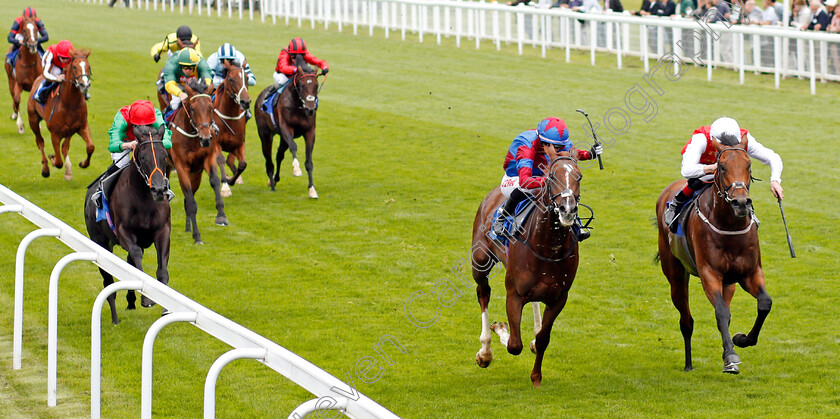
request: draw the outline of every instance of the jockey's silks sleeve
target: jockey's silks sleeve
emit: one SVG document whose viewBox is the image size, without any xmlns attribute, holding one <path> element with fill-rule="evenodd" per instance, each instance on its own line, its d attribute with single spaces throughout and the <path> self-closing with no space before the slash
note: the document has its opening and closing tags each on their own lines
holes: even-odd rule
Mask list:
<svg viewBox="0 0 840 419">
<path fill-rule="evenodd" d="M 166 36 L 164 40 L 153 45 L 150 51 L 150 56 L 153 57 L 157 54 L 164 56 L 168 52 L 174 53 L 179 51 L 176 33 L 173 32 Z M 193 34 L 191 40 L 194 45 L 193 47 L 201 56 L 200 44 L 197 36 Z"/>
</svg>

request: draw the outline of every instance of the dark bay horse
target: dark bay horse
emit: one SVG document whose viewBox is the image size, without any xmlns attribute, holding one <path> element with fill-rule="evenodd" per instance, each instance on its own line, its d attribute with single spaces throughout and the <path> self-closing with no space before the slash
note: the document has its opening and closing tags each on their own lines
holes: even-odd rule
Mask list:
<svg viewBox="0 0 840 419">
<path fill-rule="evenodd" d="M 72 179 L 71 165 L 68 154 L 70 145 L 70 138 L 75 134 L 80 135 L 86 144 L 87 158 L 78 165 L 82 168 L 88 168 L 95 147 L 92 141 L 87 116 L 86 94 L 89 90 L 91 85 L 91 68 L 87 59 L 90 54 L 90 50 L 83 50 L 70 49 L 71 60 L 64 70 L 65 79 L 44 99 L 44 106 L 37 102 L 30 95 L 27 105 L 30 127 L 35 135 L 37 144 L 42 156 L 42 177 L 50 177 L 50 169 L 44 149 L 44 143 L 39 124 L 41 120 L 46 120 L 46 127 L 50 132 L 55 155 L 48 156 L 53 166 L 60 169 L 66 164 L 64 177 L 67 181 Z M 40 75 L 33 85 L 38 86 L 44 75 Z"/>
<path fill-rule="evenodd" d="M 183 86 L 188 96 L 182 103 L 171 124 L 172 132 L 170 155 L 184 196 L 184 206 L 186 214 L 186 232 L 192 231 L 195 244 L 202 244 L 196 219 L 197 205 L 194 195 L 201 183 L 202 173 L 206 171 L 215 194 L 217 214 L 215 221 L 216 225 L 225 226 L 229 224 L 224 212 L 224 205 L 220 191 L 220 179 L 217 173 L 217 155 L 222 152 L 217 141 L 212 141 L 217 129 L 213 122 L 213 105 L 209 94 L 211 87 L 206 86 L 203 80 L 191 79 Z"/>
<path fill-rule="evenodd" d="M 138 143 L 134 150 L 132 162 L 119 176 L 109 200 L 110 215 L 114 225 L 113 231 L 106 220 L 96 221 L 97 208 L 91 198 L 96 191 L 98 185 L 94 184 L 87 191 L 84 207 L 85 220 L 88 233 L 92 240 L 109 251 L 113 251 L 113 247 L 118 244 L 128 252 L 127 262 L 141 270 L 144 250 L 154 244 L 157 254 L 158 267 L 155 276 L 162 284 L 168 284 L 169 279 L 168 268 L 171 224 L 169 202 L 165 197 L 168 181 L 166 177 L 167 154 L 162 141 L 166 128 L 162 126 L 157 130 L 150 126 L 134 126 L 133 131 Z M 115 293 L 108 297 L 113 324 L 117 324 L 119 320 L 116 312 Z M 112 275 L 100 268 L 105 288 L 114 282 Z M 127 295 L 128 309 L 135 309 L 136 296 L 131 289 Z M 143 295 L 140 302 L 143 307 L 151 307 L 155 303 Z"/>
<path fill-rule="evenodd" d="M 685 371 L 692 371 L 691 343 L 694 321 L 690 313 L 688 292 L 689 274 L 699 276 L 706 296 L 714 307 L 717 326 L 722 337 L 724 372 L 738 374 L 740 359 L 733 349 L 733 344 L 742 347 L 755 346 L 764 320 L 771 310 L 772 301 L 765 288 L 765 277 L 762 269 L 758 237 L 749 194 L 751 161 L 746 152 L 747 140 L 743 137 L 739 144 L 728 146 L 712 141 L 717 152 L 718 166 L 714 176 L 714 186 L 706 189 L 697 199 L 697 204 L 688 216 L 684 244 L 671 232 L 663 220 L 666 204 L 684 184 L 684 180 L 673 182 L 660 195 L 656 203 L 657 224 L 659 232 L 658 247 L 662 270 L 670 283 L 672 301 L 680 314 L 680 325 L 685 347 Z M 757 299 L 757 317 L 749 335 L 740 334 L 730 337 L 730 304 L 737 284 Z"/>
<path fill-rule="evenodd" d="M 218 165 L 222 183 L 222 196 L 227 197 L 231 195 L 230 186 L 235 183 L 247 166 L 245 158 L 246 113 L 250 106 L 251 101 L 243 68 L 225 61 L 225 71 L 224 80 L 217 90 L 214 105 L 214 119 L 219 129 L 216 139 L 222 151 L 228 153 L 226 161 L 232 172 L 232 176 L 229 180 L 224 172 L 225 160 L 221 152 L 218 157 Z"/>
<path fill-rule="evenodd" d="M 309 198 L 318 198 L 313 181 L 313 171 L 312 154 L 315 140 L 316 116 L 319 88 L 317 71 L 304 61 L 301 56 L 297 55 L 295 64 L 298 70 L 280 96 L 273 108 L 273 119 L 276 125 L 272 121 L 272 116 L 261 109 L 271 85 L 262 91 L 258 97 L 255 108 L 255 115 L 263 153 L 266 163 L 266 172 L 269 178 L 269 185 L 274 192 L 279 176 L 279 169 L 286 150 L 290 150 L 293 158 L 293 176 L 301 176 L 301 172 L 297 158 L 297 145 L 293 139 L 303 135 L 306 148 L 306 157 L 305 166 L 309 179 Z M 276 153 L 276 169 L 272 159 L 273 138 L 277 133 L 282 139 Z"/>
<path fill-rule="evenodd" d="M 480 367 L 487 367 L 493 359 L 491 348 L 491 328 L 500 335 L 502 343 L 512 355 L 518 355 L 522 350 L 523 346 L 520 334 L 520 324 L 524 303 L 533 302 L 536 340 L 530 345 L 537 356 L 531 376 L 532 383 L 535 387 L 540 386 L 542 377 L 541 368 L 543 357 L 549 342 L 553 323 L 565 305 L 569 290 L 574 280 L 579 262 L 577 237 L 571 229 L 577 214 L 582 174 L 575 160 L 565 152 L 553 161 L 547 171 L 546 186 L 534 197 L 537 207 L 517 234 L 518 239 L 512 239 L 508 249 L 488 237 L 494 212 L 505 200 L 498 187 L 492 190 L 482 202 L 475 217 L 472 236 L 472 273 L 477 286 L 477 294 L 482 314 L 481 348 L 476 355 L 476 361 Z M 506 266 L 506 308 L 510 331 L 505 323 L 490 325 L 488 309 L 491 292 L 487 276 L 498 261 Z M 539 301 L 546 305 L 543 320 L 539 313 Z"/>
<path fill-rule="evenodd" d="M 22 91 L 30 92 L 37 77 L 43 73 L 43 68 L 41 58 L 39 54 L 37 41 L 39 34 L 35 17 L 29 17 L 22 20 L 20 26 L 21 29 L 19 33 L 24 37 L 16 59 L 14 68 L 6 62 L 5 67 L 9 84 L 9 88 L 13 101 L 13 112 L 11 116 L 11 120 L 16 120 L 17 127 L 20 134 L 24 133 L 24 124 L 19 108 Z"/>
</svg>

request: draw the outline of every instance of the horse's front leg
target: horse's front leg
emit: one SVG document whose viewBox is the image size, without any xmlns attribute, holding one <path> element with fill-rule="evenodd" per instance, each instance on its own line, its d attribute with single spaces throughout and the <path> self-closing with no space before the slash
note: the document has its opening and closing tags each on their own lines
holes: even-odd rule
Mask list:
<svg viewBox="0 0 840 419">
<path fill-rule="evenodd" d="M 191 179 L 192 175 L 184 164 L 175 163 L 179 182 L 184 198 L 185 220 L 185 231 L 188 232 L 192 231 L 192 234 L 195 244 L 203 244 L 197 225 L 196 221 L 197 205 L 191 184 Z"/>
<path fill-rule="evenodd" d="M 765 280 L 763 270 L 759 267 L 754 274 L 741 284 L 743 289 L 753 295 L 757 300 L 757 316 L 754 325 L 749 333 L 745 335 L 741 333 L 737 334 L 733 337 L 734 344 L 740 347 L 754 346 L 757 342 L 758 337 L 764 322 L 772 307 L 772 300 L 765 288 Z"/>
<path fill-rule="evenodd" d="M 95 146 L 91 139 L 90 129 L 89 125 L 86 120 L 83 127 L 79 133 L 86 145 L 86 153 L 87 155 L 85 160 L 79 163 L 80 168 L 85 168 L 89 167 L 91 157 L 95 149 Z"/>
<path fill-rule="evenodd" d="M 309 198 L 316 199 L 319 197 L 315 189 L 313 181 L 313 169 L 312 154 L 314 149 L 315 133 L 314 128 L 304 135 L 305 145 L 306 158 L 305 163 L 305 167 L 307 171 L 309 180 Z"/>
<path fill-rule="evenodd" d="M 136 242 L 129 241 L 119 243 L 125 250 L 126 248 L 128 253 L 126 261 L 130 264 L 142 272 L 142 261 L 143 249 L 136 245 Z M 127 309 L 132 310 L 136 309 L 136 296 L 134 290 L 128 290 L 126 295 L 127 301 Z M 126 231 L 121 231 L 120 237 L 127 237 L 130 233 Z"/>
<path fill-rule="evenodd" d="M 170 251 L 170 226 L 168 222 L 167 225 L 157 231 L 155 235 L 154 241 L 157 254 L 157 266 L 156 277 L 159 282 L 165 285 L 168 285 L 169 278 L 168 269 L 168 263 Z M 145 307 L 149 307 L 155 303 L 143 295 L 142 297 L 141 304 Z"/>
<path fill-rule="evenodd" d="M 13 108 L 14 112 L 11 118 L 16 121 L 17 129 L 19 134 L 24 134 L 24 128 L 23 119 L 20 112 L 20 104 L 22 89 L 23 91 L 21 84 L 16 83 L 13 79 L 9 81 L 14 84 L 13 91 Z"/>
<path fill-rule="evenodd" d="M 217 214 L 215 221 L 215 224 L 221 226 L 228 226 L 229 224 L 224 211 L 224 204 L 221 192 L 221 182 L 217 172 L 218 168 L 212 158 L 205 162 L 205 169 L 207 172 L 209 177 L 209 181 L 214 191 L 215 195 Z"/>
<path fill-rule="evenodd" d="M 541 366 L 545 352 L 550 340 L 551 329 L 556 318 L 565 306 L 569 291 L 565 291 L 553 304 L 546 304 L 545 313 L 540 330 L 536 335 L 535 344 L 536 354 L 534 366 L 531 375 L 532 383 L 534 387 L 540 387 L 542 377 Z M 538 302 L 533 302 L 534 306 L 538 307 Z M 538 308 L 537 307 L 535 316 L 538 315 Z"/>
<path fill-rule="evenodd" d="M 56 155 L 57 160 L 60 157 L 65 166 L 65 172 L 64 176 L 65 180 L 72 180 L 73 176 L 72 173 L 72 165 L 69 158 L 69 152 L 70 142 L 72 135 L 71 133 L 70 135 L 64 138 L 61 145 L 61 156 Z"/>
<path fill-rule="evenodd" d="M 283 160 L 286 150 L 292 150 L 292 146 L 294 146 L 294 150 L 292 153 L 294 159 L 293 162 L 293 167 L 297 164 L 297 171 L 300 172 L 299 165 L 295 157 L 297 148 L 296 144 L 293 137 L 293 131 L 288 126 L 280 126 L 280 133 L 281 140 L 276 155 L 276 163 L 275 180 L 279 180 L 279 172 L 282 160 Z M 293 175 L 296 176 L 300 176 L 300 173 L 296 174 L 293 168 Z"/>
<path fill-rule="evenodd" d="M 232 169 L 233 175 L 230 180 L 231 184 L 238 183 L 242 183 L 242 178 L 240 177 L 246 168 L 247 164 L 245 156 L 245 151 L 244 140 L 242 144 L 234 153 L 229 154 L 227 161 L 228 166 Z M 235 167 L 234 165 L 235 161 L 239 163 Z"/>
<path fill-rule="evenodd" d="M 530 304 L 532 305 L 534 326 L 534 333 L 535 337 L 530 343 L 530 348 L 531 352 L 535 354 L 537 353 L 536 344 L 536 336 L 542 328 L 543 323 L 542 319 L 542 315 L 540 309 L 540 304 L 538 301 L 534 301 Z"/>
<path fill-rule="evenodd" d="M 731 315 L 729 307 L 724 296 L 724 292 L 721 275 L 707 267 L 701 270 L 700 275 L 702 284 L 707 297 L 714 307 L 717 325 L 722 338 L 724 367 L 722 371 L 726 373 L 739 374 L 739 369 L 738 364 L 741 363 L 739 356 L 734 352 L 734 345 L 729 330 Z"/>
<path fill-rule="evenodd" d="M 50 166 L 45 151 L 45 142 L 40 130 L 40 118 L 34 110 L 34 105 L 30 104 L 29 107 L 29 117 L 30 127 L 35 137 L 36 146 L 38 147 L 42 157 L 41 164 L 42 162 L 42 177 L 47 178 L 50 176 Z M 30 102 L 34 102 L 32 99 Z"/>
<path fill-rule="evenodd" d="M 520 328 L 522 312 L 522 309 L 525 303 L 522 297 L 518 295 L 514 289 L 507 290 L 506 307 L 508 321 L 510 325 L 507 347 L 508 352 L 513 355 L 519 355 L 524 347 L 521 339 Z"/>
</svg>

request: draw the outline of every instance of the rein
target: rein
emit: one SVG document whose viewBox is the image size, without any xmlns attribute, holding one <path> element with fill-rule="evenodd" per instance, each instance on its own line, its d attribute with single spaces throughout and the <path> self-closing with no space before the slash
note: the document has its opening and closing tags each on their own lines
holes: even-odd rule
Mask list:
<svg viewBox="0 0 840 419">
<path fill-rule="evenodd" d="M 172 124 L 178 132 L 187 137 L 192 138 L 199 137 L 198 129 L 205 126 L 211 127 L 211 123 L 205 123 L 197 125 L 195 124 L 186 104 L 183 104 L 183 108 L 188 118 L 189 122 L 195 130 L 195 133 L 189 133 L 184 130 L 176 124 Z M 191 102 L 195 99 L 201 97 L 205 97 L 211 100 L 211 96 L 207 94 L 198 94 L 190 97 L 189 100 Z"/>
<path fill-rule="evenodd" d="M 714 180 L 714 185 L 718 196 L 724 199 L 728 203 L 733 202 L 729 195 L 730 190 L 744 189 L 749 193 L 749 185 L 742 181 L 737 181 L 724 188 L 722 177 L 722 170 L 719 169 L 715 171 Z M 709 226 L 711 230 L 720 235 L 729 235 L 731 236 L 744 234 L 750 231 L 755 223 L 755 214 L 750 214 L 750 222 L 745 229 L 734 231 L 726 230 L 722 230 L 715 226 L 710 221 L 700 210 L 699 205 L 695 205 L 695 210 L 701 220 Z M 746 150 L 736 147 L 729 147 L 718 152 L 717 157 L 719 163 L 720 157 L 725 151 L 740 151 L 746 153 Z M 752 178 L 751 173 L 749 178 Z"/>
<path fill-rule="evenodd" d="M 242 87 L 235 93 L 231 92 L 228 88 L 229 84 L 226 77 L 224 85 L 225 85 L 224 89 L 228 97 L 232 100 L 234 100 L 237 105 L 241 102 L 241 94 L 243 90 L 247 91 L 246 87 L 247 85 L 244 79 L 244 71 L 240 71 L 240 78 L 242 78 Z M 238 120 L 244 117 L 246 113 L 245 109 L 238 115 L 233 117 L 222 114 L 219 110 L 214 108 L 214 112 L 221 118 L 224 120 Z M 225 124 L 232 133 L 234 133 L 230 126 L 226 122 Z"/>
<path fill-rule="evenodd" d="M 310 77 L 315 79 L 316 84 L 318 83 L 316 74 L 304 74 L 294 78 L 294 84 L 295 90 L 301 102 L 300 109 L 305 109 L 306 102 L 302 96 L 298 88 L 298 79 L 310 78 Z M 320 92 L 322 84 L 320 84 L 316 93 L 316 97 L 312 100 L 317 101 L 317 96 Z M 317 104 L 316 107 L 317 109 Z"/>
<path fill-rule="evenodd" d="M 153 140 L 151 132 L 149 134 L 149 142 L 138 143 L 137 148 L 148 143 L 151 147 L 153 160 L 155 165 L 155 167 L 150 174 L 146 175 L 140 167 L 136 159 L 133 159 L 135 166 L 140 174 L 144 177 L 147 185 L 151 188 L 152 184 L 151 178 L 153 177 L 155 173 L 159 173 L 166 180 L 166 176 L 160 168 L 157 163 L 156 150 L 155 152 L 154 143 L 163 143 L 163 140 Z"/>
</svg>

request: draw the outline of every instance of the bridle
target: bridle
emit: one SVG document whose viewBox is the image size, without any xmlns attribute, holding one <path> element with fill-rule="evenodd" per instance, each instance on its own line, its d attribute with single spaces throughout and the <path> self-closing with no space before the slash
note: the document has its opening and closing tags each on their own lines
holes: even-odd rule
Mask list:
<svg viewBox="0 0 840 419">
<path fill-rule="evenodd" d="M 182 105 L 187 116 L 188 121 L 195 131 L 195 133 L 189 133 L 185 131 L 180 127 L 173 123 L 173 125 L 178 132 L 185 136 L 192 138 L 199 137 L 199 128 L 207 127 L 211 129 L 215 129 L 218 133 L 218 130 L 211 121 L 206 123 L 199 124 L 195 124 L 191 115 L 190 115 L 188 103 L 190 103 L 197 98 L 203 97 L 209 99 L 207 100 L 212 100 L 211 96 L 207 94 L 197 94 L 188 98 L 188 102 L 182 104 Z"/>
<path fill-rule="evenodd" d="M 730 192 L 740 189 L 745 189 L 749 195 L 749 184 L 743 181 L 735 181 L 728 186 L 724 185 L 722 177 L 725 168 L 719 166 L 718 170 L 715 171 L 714 179 L 714 183 L 717 190 L 717 195 L 723 198 L 727 203 L 731 203 L 734 200 L 729 196 Z M 740 151 L 746 153 L 745 149 L 737 147 L 729 147 L 719 151 L 717 155 L 717 161 L 720 162 L 720 158 L 722 154 L 728 151 Z M 752 177 L 750 171 L 750 179 Z"/>
<path fill-rule="evenodd" d="M 82 68 L 81 73 L 76 75 L 71 81 L 74 87 L 78 88 L 81 92 L 85 92 L 89 87 L 92 81 L 92 72 L 88 64 L 87 66 L 81 66 Z M 71 73 L 75 67 L 74 61 L 77 59 L 85 59 L 82 57 L 72 57 L 70 62 L 68 66 Z M 87 83 L 85 83 L 85 78 L 87 78 Z M 88 62 L 84 61 L 86 63 Z"/>
<path fill-rule="evenodd" d="M 318 84 L 317 74 L 302 74 L 293 78 L 293 83 L 294 81 L 295 90 L 301 102 L 300 109 L 304 109 L 307 102 L 316 102 L 316 110 L 317 108 L 317 100 L 322 84 Z M 313 78 L 318 88 L 314 97 L 311 95 L 307 95 L 305 98 L 299 89 L 303 86 L 298 84 L 300 79 L 301 84 L 305 78 Z"/>
<path fill-rule="evenodd" d="M 142 146 L 148 144 L 151 146 L 152 156 L 155 166 L 151 173 L 149 174 L 144 173 L 144 172 L 138 163 L 136 158 L 132 159 L 134 162 L 135 166 L 140 174 L 144 179 L 147 185 L 151 188 L 152 186 L 152 182 L 151 178 L 158 172 L 166 181 L 166 176 L 162 169 L 158 166 L 157 161 L 156 151 L 154 145 L 156 143 L 164 144 L 162 140 L 154 140 L 150 131 L 149 136 L 149 141 L 143 142 L 138 142 L 135 148 L 134 153 L 138 153 L 138 149 Z"/>
</svg>

